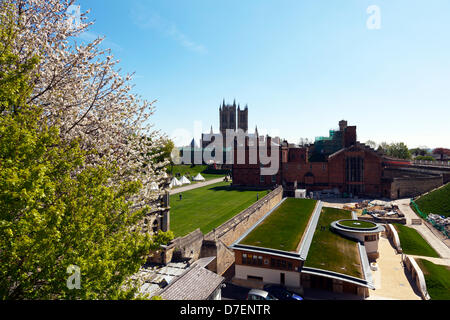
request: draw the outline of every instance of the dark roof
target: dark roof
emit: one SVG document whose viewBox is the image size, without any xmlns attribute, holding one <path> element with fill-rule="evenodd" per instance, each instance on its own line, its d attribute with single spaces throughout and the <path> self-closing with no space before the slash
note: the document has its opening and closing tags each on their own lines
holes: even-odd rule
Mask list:
<svg viewBox="0 0 450 320">
<path fill-rule="evenodd" d="M 383 156 L 380 153 L 366 145 L 359 142 L 355 143 L 357 144 L 344 148 L 343 148 L 332 154 L 328 157 L 329 159 L 334 157 L 343 152 L 348 151 L 363 150 L 371 153 L 379 157 Z"/>
<path fill-rule="evenodd" d="M 226 279 L 196 264 L 177 280 L 169 285 L 160 295 L 165 300 L 207 300 L 223 282 Z"/>
</svg>

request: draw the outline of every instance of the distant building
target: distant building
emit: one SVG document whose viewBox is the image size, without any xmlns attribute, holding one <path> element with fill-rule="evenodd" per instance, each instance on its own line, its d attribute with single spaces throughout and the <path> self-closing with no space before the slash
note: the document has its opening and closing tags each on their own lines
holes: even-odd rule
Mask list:
<svg viewBox="0 0 450 320">
<path fill-rule="evenodd" d="M 233 142 L 226 140 L 227 133 L 237 134 L 238 132 L 242 133 L 252 141 L 256 141 L 258 136 L 258 131 L 256 127 L 254 133 L 248 133 L 248 111 L 249 109 L 247 105 L 242 109 L 234 100 L 233 104 L 226 104 L 225 99 L 219 108 L 219 133 L 214 133 L 212 125 L 209 133 L 203 133 L 201 137 L 200 144 L 196 143 L 195 139 L 192 140 L 189 146 L 183 147 L 180 151 L 180 156 L 182 160 L 182 164 L 199 164 L 199 162 L 206 164 L 210 164 L 214 163 L 223 165 L 227 164 L 231 167 L 233 159 Z M 206 150 L 215 159 L 205 159 L 204 156 Z M 219 142 L 222 138 L 222 142 L 219 147 L 216 145 L 212 146 L 213 142 Z M 261 136 L 259 140 L 264 140 Z M 222 152 L 221 158 L 219 152 Z"/>
<path fill-rule="evenodd" d="M 416 196 L 433 189 L 443 184 L 442 174 L 425 173 L 408 171 L 409 161 L 387 157 L 357 140 L 356 126 L 348 126 L 347 121 L 339 121 L 339 129 L 330 131 L 329 137 L 318 137 L 313 145 L 301 146 L 289 144 L 286 140 L 279 145 L 267 136 L 266 147 L 274 146 L 280 154 L 280 170 L 276 175 L 266 176 L 261 174 L 261 165 L 259 161 L 253 164 L 248 161 L 243 164 L 234 163 L 232 174 L 233 184 L 238 186 L 269 187 L 282 184 L 288 196 L 294 196 L 296 189 L 305 189 L 309 192 L 326 191 L 354 196 L 382 197 L 395 199 L 403 197 Z M 251 153 L 251 146 L 246 148 L 247 155 Z"/>
</svg>

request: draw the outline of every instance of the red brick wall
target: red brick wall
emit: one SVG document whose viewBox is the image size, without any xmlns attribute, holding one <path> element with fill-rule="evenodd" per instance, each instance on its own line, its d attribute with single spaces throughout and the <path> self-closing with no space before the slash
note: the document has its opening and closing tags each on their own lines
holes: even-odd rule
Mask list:
<svg viewBox="0 0 450 320">
<path fill-rule="evenodd" d="M 305 148 L 283 148 L 280 152 L 281 169 L 276 178 L 276 184 L 281 185 L 283 181 L 290 185 L 294 184 L 296 180 L 298 187 L 303 186 L 312 191 L 327 189 L 337 188 L 342 192 L 347 192 L 346 169 L 346 157 L 360 157 L 364 159 L 364 187 L 366 195 L 380 196 L 384 193 L 381 180 L 382 174 L 382 161 L 381 157 L 369 150 L 359 149 L 351 151 L 347 150 L 336 154 L 326 162 L 308 162 L 308 150 Z M 233 168 L 233 183 L 238 185 L 257 186 L 269 186 L 273 185 L 271 176 L 264 177 L 264 182 L 260 183 L 260 169 L 259 165 L 235 165 Z"/>
</svg>

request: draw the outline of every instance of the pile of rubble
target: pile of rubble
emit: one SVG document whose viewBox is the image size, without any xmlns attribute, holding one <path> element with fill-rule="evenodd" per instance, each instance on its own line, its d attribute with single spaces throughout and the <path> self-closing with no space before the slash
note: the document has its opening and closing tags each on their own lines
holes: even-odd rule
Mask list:
<svg viewBox="0 0 450 320">
<path fill-rule="evenodd" d="M 357 209 L 364 209 L 366 213 L 373 216 L 377 218 L 381 217 L 398 218 L 403 218 L 404 214 L 399 211 L 398 205 L 394 202 L 387 202 L 379 200 L 374 200 L 372 201 L 366 200 L 357 204 Z"/>
<path fill-rule="evenodd" d="M 440 216 L 436 214 L 430 213 L 428 216 L 427 220 L 437 226 L 445 229 L 448 231 L 450 231 L 450 217 L 446 217 Z"/>
</svg>

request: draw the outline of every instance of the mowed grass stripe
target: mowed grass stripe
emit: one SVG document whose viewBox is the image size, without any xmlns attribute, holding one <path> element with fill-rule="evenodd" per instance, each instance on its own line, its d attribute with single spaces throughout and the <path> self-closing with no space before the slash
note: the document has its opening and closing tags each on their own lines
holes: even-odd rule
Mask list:
<svg viewBox="0 0 450 320">
<path fill-rule="evenodd" d="M 343 219 L 351 219 L 351 212 L 344 210 L 332 208 L 323 208 L 304 266 L 331 271 L 359 278 L 362 278 L 362 273 L 357 242 L 342 237 L 331 230 L 330 226 L 332 222 Z"/>
<path fill-rule="evenodd" d="M 179 200 L 180 193 L 170 196 L 170 229 L 174 232 L 177 237 L 186 235 L 198 228 L 205 234 L 211 231 L 219 226 L 256 202 L 258 193 L 260 199 L 269 193 L 269 190 L 263 191 L 235 190 L 230 187 L 230 183 L 226 182 L 216 184 L 188 191 L 182 193 L 182 201 Z"/>
<path fill-rule="evenodd" d="M 426 241 L 415 229 L 407 227 L 403 225 L 399 224 L 393 224 L 398 233 L 400 239 L 400 243 L 403 251 L 406 254 L 421 256 L 434 257 L 439 258 L 440 256 L 438 254 Z"/>
<path fill-rule="evenodd" d="M 316 200 L 288 198 L 269 216 L 245 238 L 240 242 L 241 244 L 280 250 L 287 251 L 296 251 L 316 204 Z"/>
</svg>

